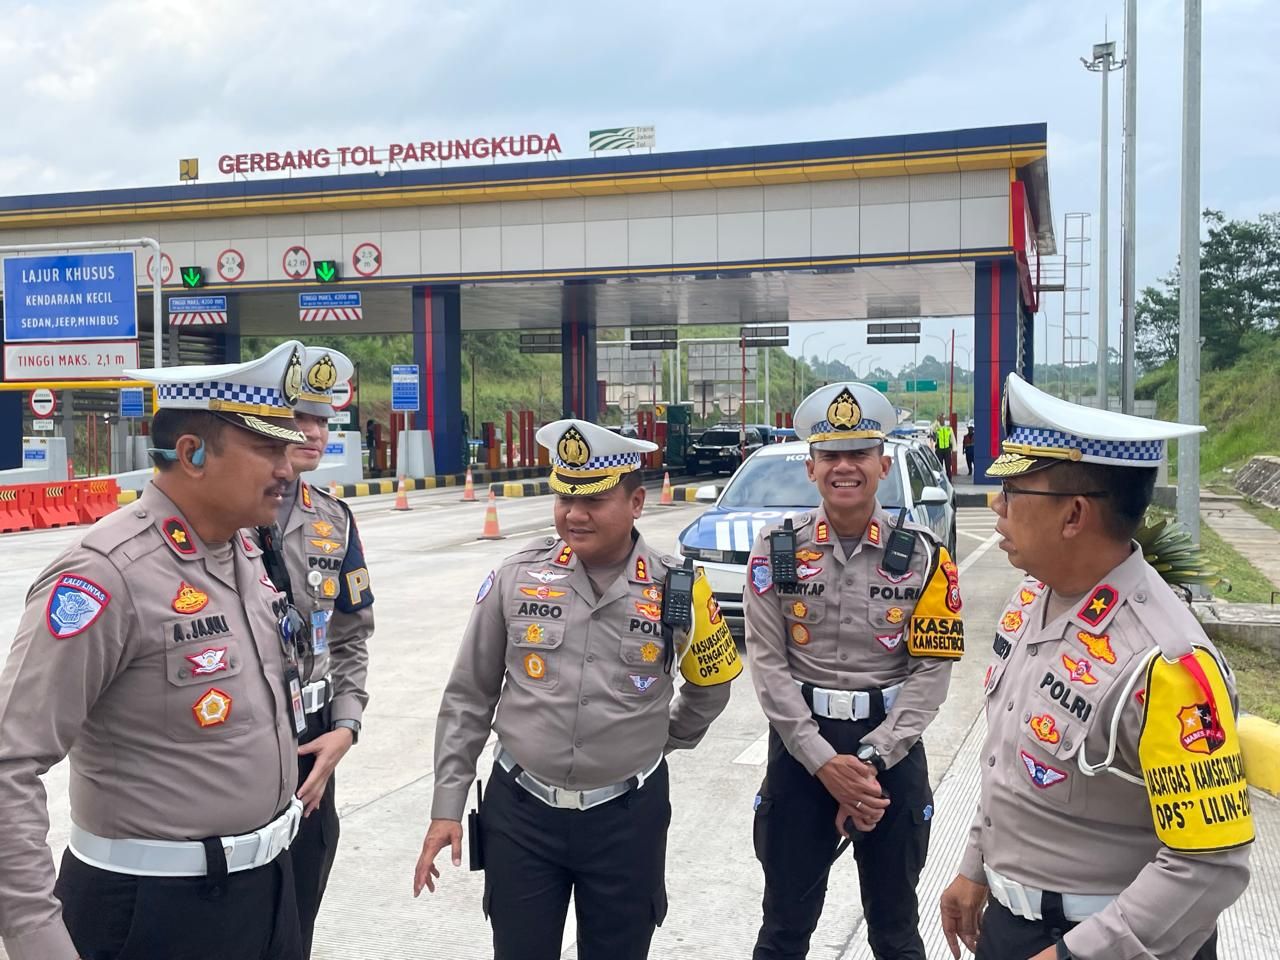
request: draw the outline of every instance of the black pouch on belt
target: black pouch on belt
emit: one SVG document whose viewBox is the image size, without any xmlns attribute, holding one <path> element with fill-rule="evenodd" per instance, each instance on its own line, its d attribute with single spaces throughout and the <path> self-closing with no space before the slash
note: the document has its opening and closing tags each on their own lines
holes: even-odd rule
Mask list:
<svg viewBox="0 0 1280 960">
<path fill-rule="evenodd" d="M 482 802 L 482 782 L 477 778 L 476 786 L 477 794 L 477 807 L 467 814 L 467 826 L 469 857 L 469 870 L 474 871 L 484 870 L 483 840 L 479 809 Z"/>
</svg>

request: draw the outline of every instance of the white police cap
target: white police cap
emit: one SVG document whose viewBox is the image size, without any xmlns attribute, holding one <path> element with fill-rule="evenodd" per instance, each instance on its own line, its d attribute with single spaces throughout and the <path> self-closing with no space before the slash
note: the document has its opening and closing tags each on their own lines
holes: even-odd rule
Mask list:
<svg viewBox="0 0 1280 960">
<path fill-rule="evenodd" d="M 1050 395 L 1036 388 L 1012 372 L 1006 382 L 1002 416 L 1006 436 L 1002 444 L 1002 453 L 986 471 L 988 477 L 1001 478 L 1022 475 L 1066 461 L 1095 463 L 1125 467 L 1156 467 L 1163 460 L 1166 441 L 1205 432 L 1205 426 L 1143 418 L 1079 405 Z"/>
<path fill-rule="evenodd" d="M 304 346 L 290 339 L 260 358 L 241 363 L 128 369 L 123 374 L 156 385 L 156 409 L 179 409 L 206 410 L 238 427 L 275 439 L 293 443 L 303 443 L 306 437 L 295 428 L 293 415 L 302 387 Z"/>
<path fill-rule="evenodd" d="M 345 354 L 327 347 L 305 346 L 304 369 L 299 399 L 294 409 L 296 413 L 307 414 L 328 419 L 334 416 L 333 391 L 337 384 L 348 381 L 354 372 L 354 364 Z"/>
<path fill-rule="evenodd" d="M 608 491 L 619 483 L 623 475 L 642 468 L 642 455 L 658 450 L 657 445 L 648 441 L 624 437 L 596 424 L 583 420 L 570 418 L 547 423 L 536 432 L 536 441 L 549 451 L 552 467 L 549 484 L 556 493 L 571 496 L 588 496 Z"/>
<path fill-rule="evenodd" d="M 813 448 L 831 450 L 853 450 L 873 447 L 883 442 L 887 433 L 897 424 L 897 415 L 893 406 L 883 394 L 870 385 L 854 382 L 837 382 L 818 388 L 801 401 L 794 411 L 793 422 L 797 438 L 808 442 Z"/>
</svg>

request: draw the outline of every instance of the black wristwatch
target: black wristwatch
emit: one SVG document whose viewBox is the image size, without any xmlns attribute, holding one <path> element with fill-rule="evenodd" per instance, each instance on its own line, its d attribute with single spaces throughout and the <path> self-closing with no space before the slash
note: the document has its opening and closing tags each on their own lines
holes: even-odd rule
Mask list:
<svg viewBox="0 0 1280 960">
<path fill-rule="evenodd" d="M 1073 956 L 1063 939 L 1058 939 L 1055 943 L 1057 960 L 1073 960 Z"/>
<path fill-rule="evenodd" d="M 858 749 L 855 755 L 860 761 L 870 764 L 874 766 L 878 774 L 884 773 L 887 768 L 886 763 L 876 747 L 870 744 L 863 744 Z"/>
</svg>

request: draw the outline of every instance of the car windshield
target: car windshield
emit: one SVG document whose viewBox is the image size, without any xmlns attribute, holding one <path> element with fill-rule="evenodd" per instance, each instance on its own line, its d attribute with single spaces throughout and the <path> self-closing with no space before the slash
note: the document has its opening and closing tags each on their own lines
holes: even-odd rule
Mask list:
<svg viewBox="0 0 1280 960">
<path fill-rule="evenodd" d="M 809 481 L 805 467 L 806 454 L 797 453 L 780 456 L 753 456 L 734 475 L 719 502 L 720 508 L 811 508 L 819 505 L 820 499 L 816 485 Z M 880 482 L 876 496 L 885 508 L 901 506 L 903 499 L 903 485 L 898 456 L 893 456 L 889 475 Z"/>
<path fill-rule="evenodd" d="M 738 431 L 720 430 L 715 431 L 708 431 L 703 434 L 698 441 L 700 445 L 717 446 L 738 445 L 740 440 L 740 435 Z"/>
</svg>

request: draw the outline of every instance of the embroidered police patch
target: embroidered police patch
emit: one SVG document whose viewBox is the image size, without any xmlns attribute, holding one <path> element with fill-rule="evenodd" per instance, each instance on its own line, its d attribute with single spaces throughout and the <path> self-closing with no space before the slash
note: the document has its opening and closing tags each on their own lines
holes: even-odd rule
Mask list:
<svg viewBox="0 0 1280 960">
<path fill-rule="evenodd" d="M 771 570 L 767 557 L 756 557 L 751 560 L 750 571 L 750 577 L 753 591 L 758 595 L 762 595 L 773 587 Z"/>
<path fill-rule="evenodd" d="M 59 640 L 77 635 L 90 627 L 110 603 L 110 594 L 93 582 L 76 575 L 63 575 L 55 584 L 49 598 L 46 610 L 46 621 L 51 634 Z"/>
<path fill-rule="evenodd" d="M 1068 779 L 1068 774 L 1062 771 L 1042 763 L 1024 750 L 1019 750 L 1020 756 L 1026 768 L 1033 785 L 1041 789 L 1049 788 Z"/>
<path fill-rule="evenodd" d="M 475 602 L 477 605 L 482 602 L 489 593 L 493 586 L 496 578 L 496 571 L 491 571 L 482 583 L 477 594 Z"/>
<path fill-rule="evenodd" d="M 162 525 L 163 533 L 176 551 L 184 555 L 191 555 L 196 553 L 196 548 L 189 531 L 181 519 L 175 516 L 165 520 Z"/>
<path fill-rule="evenodd" d="M 656 676 L 629 674 L 628 677 L 638 692 L 646 692 L 657 680 Z"/>
</svg>

